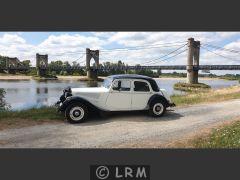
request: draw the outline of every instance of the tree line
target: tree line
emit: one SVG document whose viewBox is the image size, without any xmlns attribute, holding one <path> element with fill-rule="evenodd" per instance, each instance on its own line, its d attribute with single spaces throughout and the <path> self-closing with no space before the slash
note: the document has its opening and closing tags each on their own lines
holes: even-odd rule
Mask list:
<svg viewBox="0 0 240 180">
<path fill-rule="evenodd" d="M 80 65 L 77 61 L 73 61 L 71 64 L 67 61 L 55 60 L 57 61 L 51 61 L 48 65 L 48 74 L 54 76 L 60 75 L 65 76 L 71 75 L 76 76 L 86 76 L 87 73 L 85 69 L 76 69 L 81 66 Z M 156 72 L 151 70 L 128 70 L 126 71 L 121 69 L 125 69 L 128 65 L 123 62 L 120 59 L 119 61 L 115 63 L 111 62 L 104 62 L 100 64 L 99 65 L 99 66 L 109 70 L 99 70 L 98 72 L 99 76 L 106 76 L 116 74 L 125 74 L 123 73 L 132 74 L 140 74 L 149 76 L 154 77 L 158 77 L 159 73 Z M 37 70 L 34 66 L 33 68 L 30 60 L 24 60 L 20 62 L 22 63 L 22 65 L 28 69 L 28 70 L 20 72 L 27 75 L 37 75 Z M 6 67 L 6 58 L 8 57 L 0 56 L 0 67 Z M 93 66 L 95 66 L 95 63 L 93 63 Z M 140 64 L 139 64 L 135 66 L 140 66 Z"/>
<path fill-rule="evenodd" d="M 119 61 L 114 63 L 112 62 L 104 62 L 99 64 L 100 68 L 102 67 L 106 69 L 104 70 L 98 71 L 98 75 L 101 76 L 107 76 L 115 74 L 139 74 L 148 76 L 153 77 L 157 77 L 161 76 L 166 77 L 186 77 L 187 75 L 186 73 L 176 72 L 175 71 L 170 73 L 162 73 L 159 71 L 155 71 L 147 69 L 126 70 L 122 70 L 129 66 L 120 60 Z M 69 61 L 65 61 L 58 60 L 54 61 L 51 61 L 48 65 L 48 74 L 54 76 L 60 75 L 65 76 L 70 76 L 68 75 L 77 76 L 86 76 L 87 73 L 85 69 L 78 69 L 76 68 L 80 67 L 80 63 L 76 61 L 73 61 L 70 65 Z M 199 74 L 199 77 L 209 77 L 213 78 L 215 77 L 219 77 L 223 79 L 234 80 L 240 80 L 240 74 L 235 74 L 237 75 L 231 74 L 221 75 L 219 76 L 215 74 L 210 73 L 208 74 Z M 20 72 L 23 74 L 35 76 L 33 75 L 37 75 L 37 71 L 35 67 L 32 67 L 31 61 L 29 60 L 24 60 L 20 63 L 28 69 L 30 70 Z M 6 61 L 7 57 L 3 56 L 0 55 L 0 67 L 6 67 Z M 135 65 L 140 67 L 140 64 Z M 93 63 L 93 66 L 95 66 L 95 63 Z M 4 73 L 3 71 L 0 73 Z"/>
</svg>

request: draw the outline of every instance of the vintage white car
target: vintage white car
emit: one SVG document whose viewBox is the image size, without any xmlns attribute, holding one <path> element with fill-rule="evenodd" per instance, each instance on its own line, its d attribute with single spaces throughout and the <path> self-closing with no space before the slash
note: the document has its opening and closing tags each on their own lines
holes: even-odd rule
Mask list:
<svg viewBox="0 0 240 180">
<path fill-rule="evenodd" d="M 168 107 L 176 105 L 170 101 L 170 97 L 164 89 L 160 89 L 154 79 L 146 76 L 129 74 L 124 74 L 122 75 L 116 75 L 108 76 L 104 81 L 102 87 L 82 88 L 66 88 L 58 103 L 59 111 L 64 112 L 67 119 L 70 123 L 75 123 L 82 122 L 87 119 L 88 114 L 92 110 L 96 110 L 105 112 L 120 111 L 131 111 L 148 110 L 150 115 L 155 116 L 162 116 L 165 112 Z"/>
</svg>

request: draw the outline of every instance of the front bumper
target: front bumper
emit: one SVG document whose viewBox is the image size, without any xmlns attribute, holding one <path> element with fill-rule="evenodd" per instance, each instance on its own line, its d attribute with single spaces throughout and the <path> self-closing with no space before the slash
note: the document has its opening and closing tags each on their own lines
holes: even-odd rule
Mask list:
<svg viewBox="0 0 240 180">
<path fill-rule="evenodd" d="M 62 111 L 62 106 L 65 101 L 67 98 L 72 96 L 72 91 L 70 87 L 67 88 L 63 90 L 63 94 L 60 96 L 59 101 L 58 100 L 55 104 L 56 109 L 57 107 L 58 112 Z"/>
<path fill-rule="evenodd" d="M 175 107 L 177 105 L 174 103 L 169 103 L 169 107 Z"/>
<path fill-rule="evenodd" d="M 59 101 L 55 103 L 55 107 L 56 107 L 58 112 L 60 112 L 60 110 L 62 103 L 63 102 Z"/>
</svg>

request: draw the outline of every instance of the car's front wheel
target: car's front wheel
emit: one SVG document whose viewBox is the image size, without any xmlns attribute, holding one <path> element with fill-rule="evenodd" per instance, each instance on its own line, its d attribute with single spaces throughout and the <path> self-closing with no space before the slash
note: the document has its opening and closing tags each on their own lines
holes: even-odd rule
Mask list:
<svg viewBox="0 0 240 180">
<path fill-rule="evenodd" d="M 79 103 L 74 103 L 70 105 L 66 108 L 65 115 L 67 119 L 70 123 L 78 123 L 82 122 L 86 119 L 88 115 L 88 111 L 87 107 L 83 104 Z"/>
<path fill-rule="evenodd" d="M 155 101 L 151 103 L 149 111 L 150 115 L 155 117 L 159 117 L 163 115 L 165 113 L 166 109 L 166 103 L 163 103 L 165 102 L 158 100 L 160 101 Z"/>
</svg>

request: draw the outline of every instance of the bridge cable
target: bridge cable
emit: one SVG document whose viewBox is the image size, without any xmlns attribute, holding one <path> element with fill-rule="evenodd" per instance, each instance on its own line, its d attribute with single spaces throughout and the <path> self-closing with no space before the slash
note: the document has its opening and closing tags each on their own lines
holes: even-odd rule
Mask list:
<svg viewBox="0 0 240 180">
<path fill-rule="evenodd" d="M 104 49 L 105 50 L 115 50 L 119 49 L 134 48 L 148 47 L 151 46 L 159 46 L 169 44 L 181 44 L 179 43 L 183 44 L 181 43 L 186 43 L 186 41 L 179 41 L 177 42 L 170 42 L 166 43 L 168 42 L 164 43 L 152 44 L 148 44 L 136 46 L 129 46 L 116 48 Z"/>
<path fill-rule="evenodd" d="M 216 49 L 221 49 L 227 51 L 240 54 L 240 51 L 234 50 L 235 49 L 230 49 L 222 47 L 209 44 L 202 44 Z"/>
<path fill-rule="evenodd" d="M 156 48 L 161 47 L 165 47 L 178 46 L 179 44 L 180 43 L 184 43 L 187 41 L 182 42 L 181 40 L 181 42 L 173 42 L 169 43 L 155 44 L 151 44 L 139 46 L 131 46 L 119 48 L 103 49 L 98 49 L 102 52 L 118 51 L 121 50 L 119 51 L 124 51 L 135 50 Z M 56 54 L 55 55 L 55 56 L 59 56 L 67 54 L 81 54 L 87 52 L 84 50 L 81 51 L 73 52 L 70 51 Z M 163 46 L 167 44 L 173 44 L 171 45 Z M 144 48 L 145 47 L 147 48 Z"/>
<path fill-rule="evenodd" d="M 145 64 L 153 62 L 154 63 L 153 61 L 155 60 L 156 61 L 157 60 L 165 57 L 168 56 L 173 53 L 184 47 L 186 44 L 185 44 L 179 48 L 175 49 L 177 50 L 172 51 L 169 53 L 161 57 L 157 58 L 153 60 L 151 60 L 147 62 L 143 63 Z M 165 58 L 168 59 L 170 58 L 173 57 L 175 56 L 170 56 L 169 58 Z M 111 60 L 109 59 L 110 60 L 106 60 L 106 62 Z M 104 57 L 106 57 L 105 55 Z M 107 57 L 106 59 L 108 59 Z M 161 59 L 160 61 L 162 61 Z M 184 49 L 184 51 L 185 51 L 185 50 Z M 102 59 L 103 59 L 103 58 L 102 57 Z M 156 62 L 155 61 L 155 63 L 156 63 Z"/>
<path fill-rule="evenodd" d="M 218 53 L 215 52 L 211 50 L 204 46 L 201 46 L 202 48 L 214 54 L 224 58 L 233 60 L 238 61 L 239 61 L 239 60 L 229 57 L 227 57 Z"/>
<path fill-rule="evenodd" d="M 151 60 L 150 60 L 146 62 L 144 62 L 144 64 L 148 64 L 153 62 L 154 64 L 154 61 L 164 58 L 176 52 L 186 46 L 188 44 L 184 44 L 184 45 L 166 54 L 158 58 Z"/>
<path fill-rule="evenodd" d="M 185 50 L 181 51 L 174 55 L 170 57 L 164 58 L 166 59 L 163 59 L 159 60 L 161 61 L 164 62 L 162 61 L 170 62 L 165 60 L 167 60 L 177 56 L 187 51 L 189 49 L 183 49 Z M 159 62 L 154 62 L 156 63 L 152 63 L 155 64 Z M 171 60 L 170 59 L 170 61 L 171 61 Z"/>
<path fill-rule="evenodd" d="M 103 50 L 100 50 L 100 52 L 105 53 L 110 53 L 118 51 L 119 52 L 131 51 L 144 50 L 152 49 L 157 48 L 171 47 L 176 46 L 180 46 L 184 44 L 176 44 L 174 45 L 170 45 L 160 46 L 156 46 L 152 45 L 154 46 L 143 47 L 135 48 L 136 47 L 128 48 L 115 49 L 111 50 L 107 49 Z"/>
</svg>

